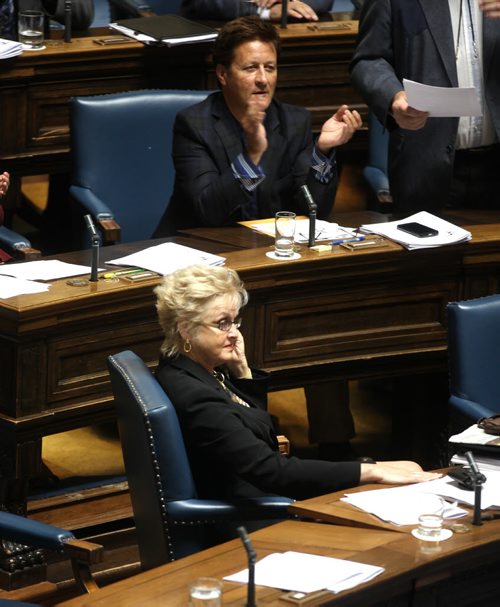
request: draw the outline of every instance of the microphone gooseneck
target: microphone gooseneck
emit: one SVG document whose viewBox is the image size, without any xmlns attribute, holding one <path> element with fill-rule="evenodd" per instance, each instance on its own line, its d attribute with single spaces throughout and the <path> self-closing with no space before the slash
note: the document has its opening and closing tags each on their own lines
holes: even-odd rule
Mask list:
<svg viewBox="0 0 500 607">
<path fill-rule="evenodd" d="M 472 525 L 482 525 L 481 508 L 481 495 L 482 485 L 486 480 L 485 475 L 481 473 L 478 467 L 473 454 L 471 451 L 467 451 L 465 454 L 471 470 L 474 492 L 474 508 Z"/>
<path fill-rule="evenodd" d="M 93 221 L 91 215 L 88 214 L 84 216 L 85 223 L 89 233 L 91 241 L 92 253 L 91 271 L 90 280 L 92 282 L 98 282 L 98 276 L 99 254 L 100 239 L 99 234 L 96 229 Z"/>
<path fill-rule="evenodd" d="M 306 201 L 309 213 L 309 237 L 308 246 L 312 248 L 315 244 L 316 221 L 317 211 L 317 206 L 313 199 L 311 194 L 307 185 L 303 184 L 305 185 L 300 186 L 301 191 Z"/>
<path fill-rule="evenodd" d="M 255 607 L 255 571 L 256 553 L 244 526 L 237 527 L 237 531 L 243 543 L 243 545 L 247 553 L 248 563 L 248 577 L 247 600 L 247 607 Z"/>
</svg>

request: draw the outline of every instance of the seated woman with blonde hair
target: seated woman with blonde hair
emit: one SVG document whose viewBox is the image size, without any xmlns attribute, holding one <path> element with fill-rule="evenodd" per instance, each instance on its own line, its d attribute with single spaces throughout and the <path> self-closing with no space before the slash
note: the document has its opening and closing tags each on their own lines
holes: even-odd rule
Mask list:
<svg viewBox="0 0 500 607">
<path fill-rule="evenodd" d="M 243 336 L 239 330 L 241 308 L 248 302 L 248 296 L 236 272 L 224 267 L 192 266 L 165 277 L 155 291 L 159 321 L 164 333 L 157 378 L 172 401 L 177 412 L 199 496 L 205 498 L 232 499 L 253 497 L 264 494 L 278 494 L 299 500 L 368 482 L 399 484 L 420 482 L 437 478 L 440 474 L 424 472 L 417 463 L 409 461 L 393 461 L 372 463 L 348 462 L 332 462 L 285 457 L 279 453 L 276 433 L 271 416 L 266 412 L 268 374 L 250 368 L 246 360 Z"/>
</svg>

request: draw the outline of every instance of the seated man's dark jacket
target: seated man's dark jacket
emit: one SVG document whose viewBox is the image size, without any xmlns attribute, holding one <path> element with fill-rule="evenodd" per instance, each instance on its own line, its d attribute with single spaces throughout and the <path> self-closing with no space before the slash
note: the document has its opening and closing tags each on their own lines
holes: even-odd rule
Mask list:
<svg viewBox="0 0 500 607">
<path fill-rule="evenodd" d="M 64 0 L 19 0 L 19 10 L 44 10 L 49 17 L 62 24 L 65 22 L 65 4 Z M 71 7 L 71 21 L 72 27 L 76 30 L 83 30 L 88 28 L 91 24 L 94 18 L 94 4 L 93 0 L 72 0 Z"/>
<path fill-rule="evenodd" d="M 307 184 L 318 208 L 317 214 L 320 219 L 327 217 L 333 204 L 337 183 L 337 174 L 326 184 L 320 183 L 315 177 L 311 169 L 313 142 L 310 113 L 302 108 L 274 100 L 268 109 L 265 123 L 268 140 L 268 147 L 260 162 L 266 177 L 253 195 L 245 190 L 233 173 L 231 164 L 239 154 L 244 152 L 244 143 L 241 128 L 226 106 L 222 93 L 216 92 L 200 103 L 179 112 L 174 125 L 173 156 L 176 176 L 173 193 L 168 206 L 153 237 L 170 236 L 178 229 L 207 226 L 219 227 L 233 224 L 246 218 L 242 212 L 242 205 L 248 204 L 253 196 L 257 196 L 258 216 L 262 218 L 273 217 L 278 210 L 288 210 L 303 214 L 308 214 L 307 204 L 300 191 L 300 185 Z"/>
<path fill-rule="evenodd" d="M 156 376 L 175 406 L 179 419 L 199 496 L 205 498 L 233 499 L 273 494 L 302 499 L 358 485 L 360 473 L 360 464 L 356 462 L 335 463 L 316 460 L 304 460 L 294 457 L 285 457 L 279 453 L 276 436 L 271 418 L 267 411 L 267 374 L 254 371 L 254 379 L 236 379 L 226 380 L 226 384 L 241 398 L 250 404 L 249 408 L 234 402 L 213 376 L 201 366 L 181 355 L 174 358 L 161 358 Z"/>
</svg>

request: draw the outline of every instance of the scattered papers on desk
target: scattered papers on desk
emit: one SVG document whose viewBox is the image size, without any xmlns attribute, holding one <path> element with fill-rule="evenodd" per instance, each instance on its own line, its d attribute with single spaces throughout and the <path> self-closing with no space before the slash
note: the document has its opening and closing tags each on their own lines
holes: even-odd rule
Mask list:
<svg viewBox="0 0 500 607">
<path fill-rule="evenodd" d="M 500 456 L 500 436 L 496 436 L 491 434 L 486 433 L 483 429 L 478 427 L 477 424 L 473 424 L 461 433 L 453 435 L 449 438 L 449 443 L 472 445 L 485 445 L 494 447 L 498 447 L 498 453 Z"/>
<path fill-rule="evenodd" d="M 474 491 L 459 488 L 457 481 L 448 476 L 421 484 L 422 490 L 446 498 L 452 499 L 469 506 L 474 506 Z M 495 508 L 500 508 L 500 471 L 489 471 L 484 475 L 488 478 L 482 486 L 481 497 L 481 505 L 482 509 Z"/>
<path fill-rule="evenodd" d="M 352 237 L 355 231 L 353 229 L 339 226 L 337 223 L 333 223 L 322 220 L 316 220 L 315 227 L 315 241 L 344 239 Z M 309 241 L 309 218 L 296 219 L 295 242 L 300 243 L 305 243 Z M 267 235 L 273 237 L 275 236 L 275 224 L 274 219 L 267 221 L 254 223 L 250 224 L 250 228 Z"/>
<path fill-rule="evenodd" d="M 14 41 L 0 38 L 0 59 L 5 59 L 14 57 L 21 54 L 23 49 L 21 43 Z"/>
<path fill-rule="evenodd" d="M 487 472 L 491 470 L 494 471 L 500 471 L 500 458 L 490 457 L 486 455 L 482 455 L 474 454 L 474 458 L 478 467 L 480 471 L 486 475 Z M 454 454 L 450 460 L 451 464 L 455 465 L 468 466 L 468 461 L 465 455 L 459 454 Z"/>
<path fill-rule="evenodd" d="M 331 557 L 289 551 L 284 553 L 274 553 L 267 556 L 256 563 L 255 570 L 255 584 L 290 591 L 303 592 L 307 593 L 325 589 L 336 592 L 352 588 L 362 583 L 369 581 L 384 571 L 384 568 Z M 227 576 L 223 580 L 244 583 L 248 583 L 248 568 L 233 575 Z"/>
<path fill-rule="evenodd" d="M 427 248 L 431 248 L 460 243 L 471 239 L 471 233 L 443 219 L 437 217 L 425 211 L 422 211 L 404 219 L 395 221 L 375 224 L 366 224 L 361 226 L 360 231 L 367 233 L 372 233 L 384 236 L 402 245 L 409 250 Z M 416 222 L 437 230 L 439 235 L 430 237 L 417 237 L 397 229 L 398 224 Z"/>
<path fill-rule="evenodd" d="M 1 267 L 0 273 L 16 278 L 28 280 L 53 280 L 86 274 L 90 274 L 91 268 L 83 265 L 66 263 L 58 260 L 39 260 L 29 262 L 9 264 Z"/>
<path fill-rule="evenodd" d="M 341 500 L 378 517 L 382 520 L 397 525 L 417 525 L 419 516 L 425 513 L 441 513 L 445 519 L 458 518 L 467 515 L 467 510 L 446 503 L 444 512 L 442 512 L 443 502 L 440 498 L 440 494 L 425 489 L 424 486 L 430 483 L 420 483 L 413 485 L 383 489 L 378 489 L 356 493 L 347 494 Z"/>
<path fill-rule="evenodd" d="M 482 110 L 477 93 L 474 87 L 440 87 L 427 85 L 407 79 L 403 79 L 403 83 L 409 105 L 416 109 L 429 112 L 430 117 L 449 117 L 472 116 L 482 116 Z"/>
<path fill-rule="evenodd" d="M 12 297 L 21 295 L 45 292 L 49 290 L 49 285 L 46 284 L 28 280 L 20 279 L 9 276 L 0 275 L 0 299 L 6 299 Z"/>
<path fill-rule="evenodd" d="M 117 265 L 134 266 L 155 272 L 162 275 L 167 275 L 172 273 L 179 269 L 197 264 L 216 265 L 223 265 L 225 261 L 224 257 L 212 254 L 186 246 L 170 242 L 149 247 L 141 251 L 119 258 L 112 260 L 106 263 L 113 265 Z"/>
</svg>

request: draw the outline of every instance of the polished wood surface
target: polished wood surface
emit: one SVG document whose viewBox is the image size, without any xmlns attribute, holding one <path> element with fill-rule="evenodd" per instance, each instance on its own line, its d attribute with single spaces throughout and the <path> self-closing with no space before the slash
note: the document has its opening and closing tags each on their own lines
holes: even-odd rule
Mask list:
<svg viewBox="0 0 500 607">
<path fill-rule="evenodd" d="M 70 168 L 68 103 L 72 96 L 105 94 L 146 88 L 217 89 L 216 80 L 211 64 L 211 44 L 197 44 L 171 48 L 146 46 L 134 41 L 125 44 L 102 46 L 93 41 L 118 35 L 108 33 L 75 39 L 68 44 L 61 40 L 47 40 L 45 50 L 23 54 L 0 62 L 0 166 L 13 174 L 11 191 L 4 204 L 15 204 L 16 182 L 19 176 L 49 173 L 67 173 Z M 277 94 L 281 100 L 311 109 L 315 130 L 343 103 L 348 103 L 366 113 L 366 106 L 351 87 L 348 71 L 357 33 L 357 21 L 342 22 L 339 29 L 313 30 L 308 24 L 290 24 L 286 30 L 280 30 L 282 41 L 279 84 Z M 366 145 L 359 138 L 352 146 Z"/>
<path fill-rule="evenodd" d="M 250 534 L 259 560 L 270 553 L 292 550 L 352 560 L 385 567 L 384 573 L 357 588 L 333 595 L 329 593 L 303 604 L 310 606 L 327 605 L 374 605 L 383 600 L 398 597 L 406 598 L 400 605 L 409 605 L 418 592 L 446 592 L 452 594 L 446 584 L 454 581 L 458 588 L 462 580 L 458 577 L 466 572 L 466 588 L 474 587 L 475 576 L 499 563 L 500 521 L 491 521 L 480 527 L 471 527 L 468 533 L 454 535 L 448 540 L 434 544 L 417 540 L 413 536 L 380 529 L 364 529 L 295 521 L 286 521 Z M 96 607 L 112 604 L 116 607 L 166 605 L 183 605 L 187 603 L 187 586 L 195 577 L 210 576 L 221 579 L 246 567 L 246 554 L 239 539 L 227 543 L 133 577 L 100 590 L 89 596 L 80 597 L 61 604 L 67 607 Z M 224 582 L 223 605 L 242 606 L 246 604 L 246 585 Z M 257 586 L 256 592 L 257 604 L 276 607 L 291 604 L 281 600 L 285 593 L 281 590 Z M 485 587 L 489 582 L 490 600 L 498 586 L 498 581 L 493 574 L 486 583 L 482 582 L 482 591 L 479 595 L 485 598 Z M 495 603 L 485 601 L 474 604 L 491 605 Z M 456 600 L 455 605 L 473 604 Z M 436 593 L 429 597 L 436 601 Z M 433 602 L 417 604 L 439 604 Z"/>
<path fill-rule="evenodd" d="M 247 248 L 263 242 L 246 228 L 229 228 L 220 230 L 220 241 L 190 237 L 178 238 L 179 242 L 225 255 L 228 265 L 240 273 L 250 294 L 250 302 L 243 312 L 247 354 L 253 365 L 272 372 L 271 388 L 278 389 L 302 386 L 310 382 L 378 376 L 399 376 L 446 370 L 446 304 L 451 301 L 499 292 L 500 264 L 500 223 L 470 225 L 473 241 L 450 247 L 409 252 L 391 241 L 384 248 L 351 252 L 338 248 L 328 253 L 314 253 L 304 246 L 300 248 L 301 258 L 295 261 L 275 261 L 265 256 L 270 247 Z M 38 474 L 42 436 L 115 419 L 106 362 L 107 355 L 130 347 L 152 367 L 156 364 L 161 339 L 152 291 L 157 281 L 135 284 L 119 281 L 90 283 L 82 287 L 69 286 L 65 280 L 57 280 L 46 293 L 16 297 L 0 301 L 0 360 L 3 372 L 0 378 L 0 467 L 5 476 L 25 477 Z M 101 263 L 154 242 L 102 248 Z M 61 256 L 62 260 L 90 264 L 90 250 Z"/>
</svg>

